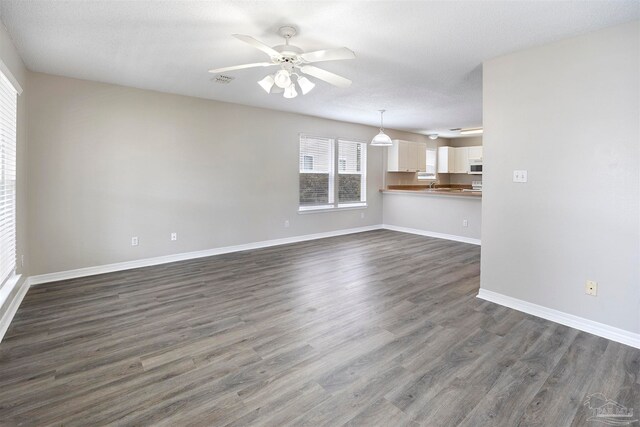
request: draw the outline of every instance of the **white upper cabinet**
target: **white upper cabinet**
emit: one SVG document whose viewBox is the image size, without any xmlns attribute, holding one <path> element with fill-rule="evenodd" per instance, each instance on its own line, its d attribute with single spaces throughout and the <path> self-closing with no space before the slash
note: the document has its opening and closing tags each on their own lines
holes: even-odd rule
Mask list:
<svg viewBox="0 0 640 427">
<path fill-rule="evenodd" d="M 455 166 L 455 148 L 451 147 L 444 146 L 438 148 L 437 173 L 453 173 Z"/>
<path fill-rule="evenodd" d="M 387 158 L 387 172 L 422 172 L 426 171 L 426 143 L 422 143 L 399 140 L 393 140 L 393 145 L 388 147 Z"/>
<path fill-rule="evenodd" d="M 482 160 L 482 146 L 464 147 L 449 147 L 445 146 L 438 148 L 438 164 L 437 169 L 438 173 L 469 173 L 469 160 Z"/>
<path fill-rule="evenodd" d="M 482 160 L 483 151 L 483 147 L 481 146 L 475 146 L 471 147 L 468 147 L 468 156 L 469 160 Z"/>
<path fill-rule="evenodd" d="M 455 149 L 455 160 L 454 164 L 455 164 L 453 173 L 469 173 L 469 159 L 468 154 L 469 152 L 468 147 L 460 147 Z"/>
</svg>

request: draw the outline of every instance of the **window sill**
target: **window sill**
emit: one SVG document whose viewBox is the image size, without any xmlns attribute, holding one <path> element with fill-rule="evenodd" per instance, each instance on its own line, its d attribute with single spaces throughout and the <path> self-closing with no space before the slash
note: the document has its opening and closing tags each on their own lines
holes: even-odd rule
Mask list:
<svg viewBox="0 0 640 427">
<path fill-rule="evenodd" d="M 9 296 L 21 278 L 21 274 L 13 274 L 7 278 L 5 282 L 0 285 L 0 307 L 6 302 Z"/>
<path fill-rule="evenodd" d="M 325 207 L 315 207 L 299 208 L 298 214 L 310 214 L 317 213 L 330 212 L 350 210 L 365 209 L 368 207 L 367 203 L 356 203 L 352 204 L 347 204 L 335 206 Z"/>
</svg>

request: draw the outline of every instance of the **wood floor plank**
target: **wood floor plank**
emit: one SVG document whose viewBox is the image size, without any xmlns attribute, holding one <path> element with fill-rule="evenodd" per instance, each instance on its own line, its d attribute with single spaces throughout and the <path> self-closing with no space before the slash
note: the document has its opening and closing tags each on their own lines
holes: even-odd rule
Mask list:
<svg viewBox="0 0 640 427">
<path fill-rule="evenodd" d="M 548 378 L 531 402 L 519 422 L 520 426 L 539 425 L 548 425 L 567 426 L 571 424 L 582 404 L 581 400 L 593 379 L 593 368 L 597 366 L 600 359 L 603 355 L 609 342 L 605 339 L 584 332 L 580 332 L 553 370 Z"/>
<path fill-rule="evenodd" d="M 339 425 L 362 426 L 443 426 L 585 425 L 589 414 L 583 405 L 587 396 L 598 392 L 640 413 L 640 351 L 475 298 L 480 275 L 480 248 L 473 245 L 383 230 L 361 233 L 44 284 L 30 288 L 0 346 L 0 426 L 168 425 L 229 426 Z"/>
</svg>

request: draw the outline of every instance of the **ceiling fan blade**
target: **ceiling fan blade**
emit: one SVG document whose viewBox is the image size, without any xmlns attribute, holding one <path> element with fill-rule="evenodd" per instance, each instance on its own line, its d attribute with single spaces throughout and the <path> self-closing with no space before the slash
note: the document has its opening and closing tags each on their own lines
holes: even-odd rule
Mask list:
<svg viewBox="0 0 640 427">
<path fill-rule="evenodd" d="M 300 67 L 300 71 L 305 74 L 312 76 L 319 79 L 336 86 L 339 87 L 345 88 L 350 86 L 352 82 L 348 79 L 338 75 L 322 69 L 309 65 L 305 65 Z"/>
<path fill-rule="evenodd" d="M 233 66 L 214 69 L 209 70 L 210 73 L 219 73 L 236 70 L 250 68 L 271 66 L 276 64 L 265 62 L 261 62 L 263 63 L 256 63 Z"/>
<path fill-rule="evenodd" d="M 325 61 L 338 60 L 342 60 L 351 59 L 355 58 L 355 53 L 349 49 L 345 47 L 341 47 L 341 48 L 316 51 L 302 54 L 300 56 L 305 62 L 309 63 Z"/>
<path fill-rule="evenodd" d="M 234 37 L 264 52 L 272 58 L 281 56 L 281 54 L 272 48 L 250 36 L 238 34 L 233 34 L 233 38 Z"/>
</svg>

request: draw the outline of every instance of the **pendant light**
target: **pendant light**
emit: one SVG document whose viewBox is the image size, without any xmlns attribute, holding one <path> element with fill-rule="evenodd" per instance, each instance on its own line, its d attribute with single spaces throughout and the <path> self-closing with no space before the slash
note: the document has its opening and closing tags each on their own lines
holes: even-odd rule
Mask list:
<svg viewBox="0 0 640 427">
<path fill-rule="evenodd" d="M 380 131 L 372 140 L 370 144 L 373 146 L 392 146 L 392 141 L 389 136 L 384 133 L 383 120 L 383 115 L 386 110 L 379 110 L 381 115 L 381 122 Z"/>
</svg>

